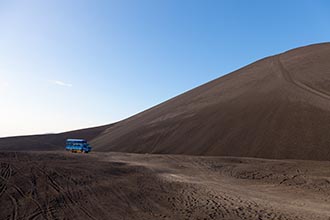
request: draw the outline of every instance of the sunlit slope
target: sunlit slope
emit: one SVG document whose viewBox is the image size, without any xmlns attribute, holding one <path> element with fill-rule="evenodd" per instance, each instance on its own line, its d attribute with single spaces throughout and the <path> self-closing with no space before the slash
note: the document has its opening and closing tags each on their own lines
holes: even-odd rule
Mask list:
<svg viewBox="0 0 330 220">
<path fill-rule="evenodd" d="M 274 158 L 288 158 L 326 160 L 330 158 L 330 43 L 325 43 L 300 48 L 281 54 L 263 59 L 236 71 L 208 83 L 116 124 L 105 131 L 91 142 L 95 149 L 99 151 L 115 151 L 148 153 L 210 155 L 223 155 Z"/>
</svg>

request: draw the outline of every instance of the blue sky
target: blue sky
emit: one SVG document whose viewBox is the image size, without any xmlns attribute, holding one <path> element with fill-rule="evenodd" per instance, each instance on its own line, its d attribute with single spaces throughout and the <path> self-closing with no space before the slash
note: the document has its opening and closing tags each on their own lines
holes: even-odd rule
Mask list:
<svg viewBox="0 0 330 220">
<path fill-rule="evenodd" d="M 294 1 L 290 1 L 198 0 L 125 0 L 91 1 L 56 0 L 0 1 L 0 137 L 15 135 L 57 132 L 111 123 L 128 117 L 177 95 L 264 57 L 297 47 L 309 44 L 330 41 L 330 1 Z"/>
</svg>

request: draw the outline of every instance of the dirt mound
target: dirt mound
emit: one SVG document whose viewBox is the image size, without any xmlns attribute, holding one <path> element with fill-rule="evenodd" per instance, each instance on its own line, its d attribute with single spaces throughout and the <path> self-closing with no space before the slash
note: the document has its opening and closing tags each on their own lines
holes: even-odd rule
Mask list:
<svg viewBox="0 0 330 220">
<path fill-rule="evenodd" d="M 93 146 L 100 151 L 114 151 L 147 153 L 240 156 L 271 158 L 291 158 L 325 160 L 330 159 L 330 43 L 325 43 L 300 48 L 263 59 L 192 90 L 114 125 L 92 141 Z"/>
</svg>

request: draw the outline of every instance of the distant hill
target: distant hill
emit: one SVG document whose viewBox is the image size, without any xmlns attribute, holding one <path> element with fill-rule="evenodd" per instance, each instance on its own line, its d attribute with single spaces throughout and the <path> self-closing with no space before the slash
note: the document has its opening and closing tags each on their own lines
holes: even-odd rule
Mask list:
<svg viewBox="0 0 330 220">
<path fill-rule="evenodd" d="M 67 132 L 56 134 L 31 135 L 27 136 L 10 137 L 4 138 L 0 138 L 0 150 L 13 151 L 30 151 L 59 150 L 63 150 L 65 146 L 66 139 L 71 138 L 82 138 L 90 141 L 95 138 L 103 132 L 103 131 L 108 128 L 112 125 L 107 125 L 91 128 L 83 129 Z"/>
<path fill-rule="evenodd" d="M 299 48 L 277 55 L 265 58 L 224 76 L 205 84 L 127 119 L 108 127 L 103 127 L 92 133 L 96 136 L 90 136 L 91 143 L 96 151 L 115 151 L 145 153 L 176 154 L 242 156 L 251 157 L 326 160 L 330 159 L 330 43 L 324 43 Z M 0 140 L 0 148 L 20 149 L 15 143 L 15 139 L 25 142 L 30 142 L 35 139 L 28 137 L 18 137 L 13 139 Z M 48 144 L 47 139 L 38 139 L 38 146 L 42 147 L 44 140 L 44 148 L 54 149 Z M 57 143 L 57 137 L 64 139 L 64 136 L 53 136 Z M 8 145 L 9 140 L 15 144 Z"/>
</svg>

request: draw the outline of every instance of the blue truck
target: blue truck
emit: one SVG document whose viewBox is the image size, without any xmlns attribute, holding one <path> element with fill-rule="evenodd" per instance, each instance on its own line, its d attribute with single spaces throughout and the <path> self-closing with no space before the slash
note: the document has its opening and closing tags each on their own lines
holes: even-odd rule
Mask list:
<svg viewBox="0 0 330 220">
<path fill-rule="evenodd" d="M 66 142 L 66 147 L 65 147 L 67 151 L 70 151 L 74 153 L 89 153 L 91 151 L 92 147 L 88 144 L 86 140 L 82 139 L 67 139 Z"/>
</svg>

